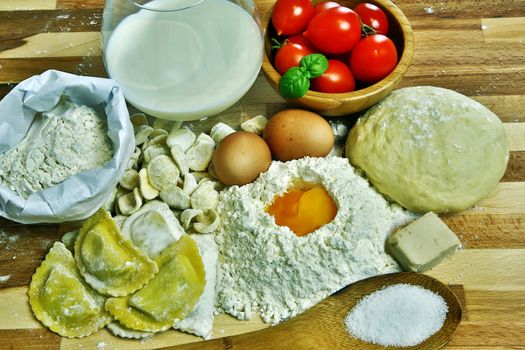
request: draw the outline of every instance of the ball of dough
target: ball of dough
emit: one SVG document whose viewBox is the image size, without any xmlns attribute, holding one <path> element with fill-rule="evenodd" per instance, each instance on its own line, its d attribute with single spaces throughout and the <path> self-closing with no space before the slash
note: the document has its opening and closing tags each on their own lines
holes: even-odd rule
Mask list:
<svg viewBox="0 0 525 350">
<path fill-rule="evenodd" d="M 505 172 L 509 155 L 509 145 L 503 125 L 499 118 L 483 105 L 455 91 L 435 87 L 423 86 L 406 88 L 395 91 L 369 110 L 356 124 L 349 133 L 346 145 L 346 155 L 354 166 L 361 168 L 377 190 L 390 199 L 413 211 L 422 212 L 452 212 L 466 209 L 487 195 L 494 188 Z"/>
</svg>

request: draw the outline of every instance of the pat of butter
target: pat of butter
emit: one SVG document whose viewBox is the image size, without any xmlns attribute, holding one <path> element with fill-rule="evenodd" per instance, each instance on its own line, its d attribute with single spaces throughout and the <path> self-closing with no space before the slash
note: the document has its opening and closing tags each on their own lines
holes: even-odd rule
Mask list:
<svg viewBox="0 0 525 350">
<path fill-rule="evenodd" d="M 396 259 L 399 264 L 406 270 L 417 272 L 422 272 L 432 268 L 440 262 L 447 256 L 455 252 L 461 245 L 459 239 L 435 213 L 429 212 L 417 220 L 392 234 L 388 239 L 386 245 L 387 252 Z"/>
</svg>

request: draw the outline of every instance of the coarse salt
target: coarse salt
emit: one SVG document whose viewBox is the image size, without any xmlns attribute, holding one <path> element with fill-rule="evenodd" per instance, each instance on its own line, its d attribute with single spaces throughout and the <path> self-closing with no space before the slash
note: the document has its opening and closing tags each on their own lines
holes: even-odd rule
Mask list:
<svg viewBox="0 0 525 350">
<path fill-rule="evenodd" d="M 355 337 L 364 341 L 385 346 L 400 346 L 404 347 L 417 345 L 424 341 L 441 329 L 444 323 L 448 309 L 446 302 L 440 295 L 421 287 L 408 284 L 396 284 L 382 289 L 364 297 L 357 304 L 349 313 L 345 320 L 345 324 L 350 334 Z"/>
</svg>

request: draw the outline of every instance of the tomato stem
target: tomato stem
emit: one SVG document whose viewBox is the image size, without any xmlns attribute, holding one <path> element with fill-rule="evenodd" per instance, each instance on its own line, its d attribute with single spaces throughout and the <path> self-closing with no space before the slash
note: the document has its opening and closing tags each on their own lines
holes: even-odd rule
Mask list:
<svg viewBox="0 0 525 350">
<path fill-rule="evenodd" d="M 271 48 L 274 49 L 279 49 L 286 44 L 287 40 L 286 38 L 282 43 L 277 40 L 278 39 L 272 38 L 271 40 L 273 44 L 272 44 Z"/>
<path fill-rule="evenodd" d="M 362 32 L 361 36 L 367 37 L 368 35 L 372 35 L 377 33 L 377 31 L 372 27 L 366 24 L 361 21 L 361 28 Z"/>
</svg>

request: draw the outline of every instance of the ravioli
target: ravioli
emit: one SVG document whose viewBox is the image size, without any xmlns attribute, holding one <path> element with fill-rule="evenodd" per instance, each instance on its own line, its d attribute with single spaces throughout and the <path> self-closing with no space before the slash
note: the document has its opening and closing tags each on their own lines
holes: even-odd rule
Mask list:
<svg viewBox="0 0 525 350">
<path fill-rule="evenodd" d="M 159 267 L 159 271 L 151 281 L 141 289 L 130 296 L 108 299 L 106 303 L 106 310 L 125 327 L 136 330 L 154 332 L 160 331 L 170 328 L 176 319 L 183 319 L 193 311 L 203 292 L 206 280 L 204 266 L 195 241 L 187 235 L 183 235 L 180 239 L 165 250 L 155 259 Z"/>
<path fill-rule="evenodd" d="M 105 307 L 106 311 L 110 313 L 119 323 L 122 327 L 137 331 L 148 332 L 158 332 L 166 330 L 172 326 L 172 322 L 167 321 L 161 322 L 157 321 L 152 317 L 129 305 L 129 297 L 108 298 Z"/>
<path fill-rule="evenodd" d="M 137 339 L 142 339 L 150 337 L 155 333 L 134 330 L 124 327 L 123 325 L 116 321 L 110 323 L 106 326 L 109 331 L 114 335 L 122 338 Z"/>
<path fill-rule="evenodd" d="M 162 251 L 176 241 L 184 234 L 184 230 L 167 204 L 160 201 L 155 200 L 149 202 L 138 211 L 126 219 L 122 226 L 122 233 L 125 238 L 131 240 L 135 246 L 150 258 L 154 258 L 159 255 Z"/>
<path fill-rule="evenodd" d="M 65 337 L 82 337 L 90 335 L 111 322 L 111 318 L 104 309 L 105 297 L 99 294 L 84 282 L 78 270 L 73 255 L 62 242 L 56 242 L 47 255 L 45 259 L 33 275 L 29 290 L 29 301 L 36 318 L 51 330 Z"/>
<path fill-rule="evenodd" d="M 158 271 L 157 265 L 145 255 L 128 240 L 123 237 L 116 224 L 107 211 L 101 209 L 84 222 L 75 245 L 75 256 L 80 272 L 88 283 L 100 293 L 112 296 L 125 296 L 143 287 Z"/>
<path fill-rule="evenodd" d="M 212 334 L 212 329 L 214 317 L 214 310 L 216 291 L 216 282 L 218 255 L 218 247 L 212 234 L 196 234 L 191 236 L 197 244 L 200 254 L 202 258 L 206 274 L 206 285 L 198 303 L 194 309 L 187 317 L 182 320 L 177 320 L 174 324 L 174 328 L 178 329 L 185 332 L 192 333 L 205 339 L 209 339 Z"/>
<path fill-rule="evenodd" d="M 77 229 L 72 231 L 67 232 L 62 236 L 61 241 L 65 246 L 71 253 L 74 253 L 74 248 L 76 240 L 77 239 L 80 232 L 80 231 L 81 230 Z"/>
</svg>

